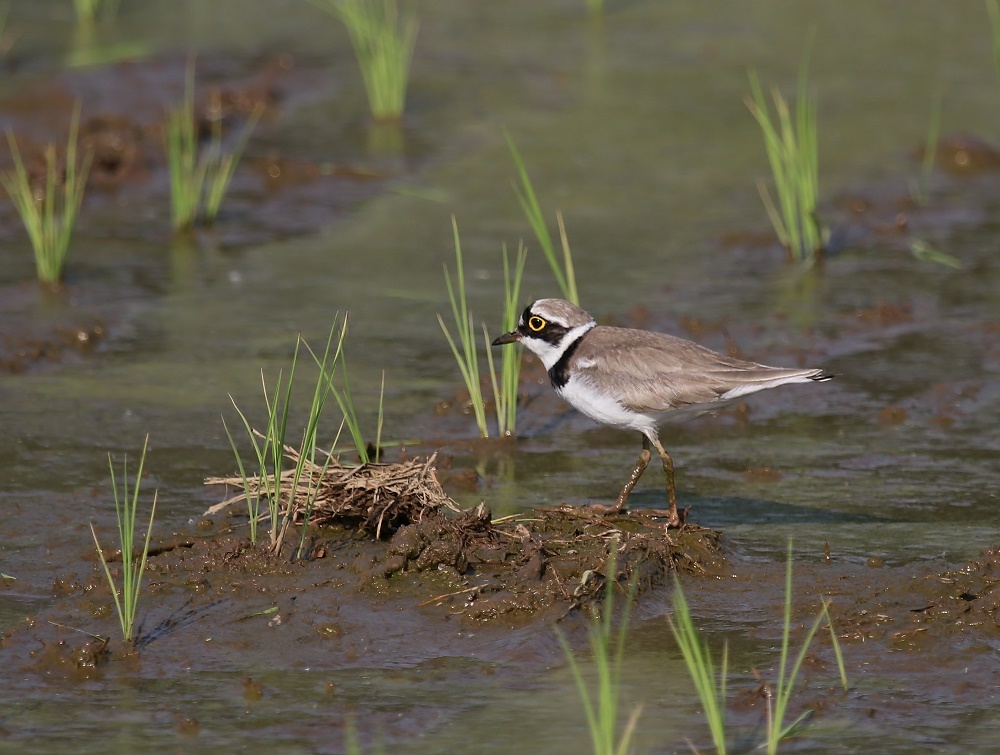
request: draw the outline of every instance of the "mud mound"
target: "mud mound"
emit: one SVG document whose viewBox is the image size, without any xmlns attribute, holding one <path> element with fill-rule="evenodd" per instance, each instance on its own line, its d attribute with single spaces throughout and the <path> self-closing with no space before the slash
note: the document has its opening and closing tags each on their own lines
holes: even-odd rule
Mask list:
<svg viewBox="0 0 1000 755">
<path fill-rule="evenodd" d="M 532 615 L 541 610 L 564 613 L 598 600 L 609 577 L 624 584 L 635 578 L 640 592 L 660 584 L 671 571 L 699 572 L 723 562 L 718 534 L 692 525 L 669 533 L 659 511 L 611 513 L 590 508 L 568 507 L 540 509 L 495 521 L 483 504 L 463 512 L 445 495 L 437 479 L 432 455 L 428 459 L 347 467 L 332 459 L 322 467 L 308 462 L 297 484 L 292 469 L 282 474 L 277 488 L 282 520 L 316 527 L 308 557 L 343 559 L 342 545 L 349 541 L 357 549 L 365 539 L 374 539 L 349 561 L 363 588 L 382 593 L 418 574 L 413 586 L 421 588 L 420 605 L 446 606 L 451 614 L 481 620 Z M 265 497 L 276 488 L 274 477 L 248 479 L 249 496 Z M 213 515 L 247 498 L 247 491 L 208 509 Z M 211 478 L 206 483 L 244 486 L 241 478 Z M 616 575 L 606 574 L 612 548 L 616 548 Z M 298 461 L 293 450 L 288 458 Z"/>
<path fill-rule="evenodd" d="M 448 607 L 450 613 L 481 621 L 530 614 L 552 608 L 566 612 L 598 603 L 609 578 L 624 585 L 634 579 L 639 593 L 661 584 L 671 571 L 702 572 L 723 562 L 718 533 L 691 525 L 668 534 L 665 523 L 652 516 L 629 512 L 611 516 L 585 508 L 542 509 L 493 522 L 489 510 L 481 505 L 456 517 L 437 516 L 399 529 L 390 542 L 386 555 L 377 562 L 369 576 L 373 582 L 392 579 L 396 575 L 434 570 L 452 572 L 461 588 L 429 599 L 425 603 Z M 608 564 L 614 550 L 615 575 L 608 574 Z"/>
</svg>

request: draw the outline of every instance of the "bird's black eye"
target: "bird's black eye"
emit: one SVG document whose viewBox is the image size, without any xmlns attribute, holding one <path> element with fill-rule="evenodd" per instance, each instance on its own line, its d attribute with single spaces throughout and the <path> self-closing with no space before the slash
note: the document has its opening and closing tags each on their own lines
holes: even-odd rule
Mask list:
<svg viewBox="0 0 1000 755">
<path fill-rule="evenodd" d="M 547 323 L 544 319 L 538 316 L 531 316 L 528 320 L 528 325 L 529 329 L 535 332 L 538 332 L 542 330 L 546 327 Z"/>
</svg>

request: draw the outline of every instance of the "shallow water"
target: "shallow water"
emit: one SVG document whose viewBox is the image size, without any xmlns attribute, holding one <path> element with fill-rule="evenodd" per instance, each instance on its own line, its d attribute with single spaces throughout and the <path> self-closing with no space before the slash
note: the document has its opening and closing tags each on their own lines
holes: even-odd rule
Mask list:
<svg viewBox="0 0 1000 755">
<path fill-rule="evenodd" d="M 88 198 L 71 254 L 65 295 L 39 293 L 23 233 L 7 203 L 0 210 L 0 356 L 37 342 L 62 344 L 18 374 L 0 373 L 0 507 L 6 512 L 0 570 L 19 579 L 13 597 L 0 599 L 0 619 L 9 627 L 50 600 L 66 562 L 90 554 L 88 523 L 113 524 L 105 454 L 136 454 L 151 434 L 146 490 L 159 489 L 158 535 L 185 528 L 219 497 L 201 481 L 234 467 L 219 415 L 259 404 L 259 374 L 288 366 L 296 332 L 319 341 L 337 312 L 350 311 L 349 360 L 355 397 L 373 424 L 380 371 L 386 370 L 386 437 L 444 446 L 455 468 L 481 468 L 479 488 L 459 494 L 463 504 L 484 500 L 500 515 L 541 504 L 611 500 L 638 452 L 638 439 L 568 413 L 546 386 L 532 386 L 513 451 L 497 456 L 468 449 L 472 419 L 433 411 L 458 391 L 458 375 L 433 315 L 448 308 L 440 265 L 452 263 L 450 215 L 460 224 L 473 310 L 496 331 L 501 297 L 500 248 L 530 234 L 516 203 L 502 126 L 518 141 L 546 212 L 564 212 L 585 306 L 602 318 L 665 330 L 766 362 L 824 366 L 839 379 L 752 398 L 748 415 L 731 412 L 671 428 L 664 436 L 677 464 L 679 496 L 695 522 L 726 532 L 735 570 L 753 573 L 781 561 L 788 537 L 805 563 L 821 560 L 825 541 L 846 570 L 877 556 L 893 569 L 954 567 L 996 543 L 999 528 L 997 455 L 998 273 L 994 263 L 998 175 L 937 172 L 927 208 L 906 205 L 934 93 L 944 91 L 944 130 L 993 138 L 1000 104 L 983 8 L 975 2 L 890 4 L 794 2 L 677 7 L 635 3 L 612 5 L 603 21 L 588 20 L 579 2 L 520 2 L 423 7 L 409 109 L 394 151 L 368 123 L 352 54 L 342 30 L 305 2 L 248 2 L 124 3 L 117 23 L 88 41 L 74 35 L 69 9 L 54 1 L 13 6 L 8 26 L 19 31 L 0 90 L 2 126 L 58 138 L 73 100 L 150 125 L 180 90 L 187 49 L 199 49 L 199 70 L 214 84 L 266 80 L 278 96 L 254 137 L 218 228 L 187 244 L 171 239 L 163 171 Z M 4 730 L 15 748 L 113 740 L 123 750 L 166 741 L 188 750 L 255 745 L 262 735 L 303 751 L 338 750 L 349 713 L 366 739 L 421 752 L 446 752 L 472 740 L 484 751 L 577 751 L 586 745 L 582 712 L 552 634 L 545 627 L 508 647 L 497 632 L 452 654 L 425 640 L 408 650 L 363 653 L 351 668 L 303 669 L 294 646 L 246 668 L 235 651 L 215 668 L 114 671 L 97 680 L 52 686 L 27 673 L 6 684 Z M 795 274 L 770 241 L 754 182 L 767 172 L 761 139 L 742 102 L 751 66 L 789 92 L 810 31 L 815 29 L 810 68 L 820 106 L 821 177 L 826 214 L 844 230 L 845 248 L 813 274 Z M 796 747 L 824 751 L 868 748 L 861 735 L 886 736 L 884 751 L 967 751 L 985 743 L 992 697 L 970 702 L 966 693 L 891 666 L 874 672 L 879 726 L 859 728 L 870 686 L 831 703 Z M 703 737 L 687 680 L 663 632 L 667 600 L 637 618 L 625 696 L 645 706 L 638 737 L 651 751 L 685 751 L 684 737 Z M 737 588 L 718 588 L 720 603 L 698 609 L 718 640 L 750 635 L 733 660 L 744 689 L 754 688 L 751 667 L 773 663 L 772 647 L 754 631 L 779 619 L 780 584 L 759 587 L 770 613 L 730 609 Z M 104 67 L 66 68 L 72 53 L 114 53 L 120 42 L 138 43 L 145 57 Z M 525 300 L 556 293 L 552 277 L 534 248 L 522 291 Z M 959 272 L 912 259 L 911 238 L 926 240 L 964 261 Z M 633 496 L 636 506 L 661 505 L 661 479 L 652 467 Z M 371 180 L 294 172 L 325 163 L 372 171 Z M 996 659 L 995 633 L 966 649 L 969 664 Z M 291 180 L 275 187 L 261 176 L 276 152 Z M 245 699 L 246 675 L 270 689 L 264 705 Z M 93 347 L 73 346 L 73 332 L 101 327 Z M 189 739 L 177 718 L 198 709 L 199 733 Z M 911 665 L 934 664 L 934 652 L 909 654 Z M 891 230 L 900 212 L 909 216 L 905 232 Z M 156 600 L 144 604 L 155 624 Z"/>
</svg>

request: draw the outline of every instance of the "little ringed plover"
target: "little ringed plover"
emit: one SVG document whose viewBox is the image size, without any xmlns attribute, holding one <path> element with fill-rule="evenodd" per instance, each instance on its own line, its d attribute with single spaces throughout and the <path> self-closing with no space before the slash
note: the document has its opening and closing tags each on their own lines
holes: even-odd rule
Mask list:
<svg viewBox="0 0 1000 755">
<path fill-rule="evenodd" d="M 592 316 L 567 300 L 547 298 L 534 301 L 521 315 L 516 329 L 493 340 L 493 346 L 520 342 L 540 358 L 557 393 L 577 410 L 600 423 L 642 433 L 642 451 L 630 477 L 610 511 L 619 512 L 651 459 L 650 444 L 660 455 L 666 476 L 666 492 L 669 505 L 667 526 L 678 527 L 683 523 L 676 506 L 673 461 L 658 439 L 658 426 L 669 416 L 677 419 L 714 411 L 733 399 L 786 384 L 830 381 L 834 376 L 821 370 L 771 367 L 722 355 L 685 339 L 657 332 L 597 325 Z"/>
</svg>

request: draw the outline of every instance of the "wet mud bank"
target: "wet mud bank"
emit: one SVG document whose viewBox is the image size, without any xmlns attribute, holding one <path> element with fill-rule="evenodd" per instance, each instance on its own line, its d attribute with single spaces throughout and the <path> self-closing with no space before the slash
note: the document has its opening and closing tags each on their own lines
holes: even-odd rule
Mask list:
<svg viewBox="0 0 1000 755">
<path fill-rule="evenodd" d="M 501 662 L 517 655 L 519 645 L 550 631 L 557 621 L 580 627 L 598 608 L 611 578 L 623 597 L 634 581 L 638 600 L 657 591 L 671 574 L 720 575 L 729 569 L 719 533 L 693 525 L 670 531 L 658 516 L 641 512 L 608 515 L 586 507 L 539 509 L 495 520 L 484 505 L 460 512 L 442 493 L 425 459 L 396 464 L 372 464 L 336 470 L 340 493 L 310 510 L 311 523 L 304 538 L 297 526 L 287 530 L 278 551 L 269 543 L 265 523 L 255 544 L 246 537 L 246 514 L 229 499 L 189 532 L 153 544 L 146 569 L 136 647 L 122 644 L 107 584 L 93 553 L 65 553 L 66 565 L 53 581 L 49 605 L 8 632 L 0 643 L 4 655 L 19 671 L 51 680 L 101 679 L 110 670 L 136 662 L 135 673 L 176 673 L 179 666 L 207 670 L 231 662 L 244 669 L 269 658 L 283 668 L 306 666 L 335 669 L 384 663 L 403 666 L 452 654 Z M 109 553 L 113 571 L 119 569 L 121 553 Z M 280 648 L 259 639 L 271 631 Z M 395 482 L 396 494 L 386 492 Z"/>
<path fill-rule="evenodd" d="M 309 529 L 303 558 L 296 558 L 298 532 L 276 556 L 264 537 L 255 545 L 243 536 L 239 512 L 202 520 L 193 531 L 156 544 L 147 567 L 136 647 L 121 643 L 108 589 L 91 552 L 68 553 L 45 606 L 4 634 L 0 646 L 6 669 L 21 678 L 27 700 L 72 690 L 116 690 L 164 683 L 183 684 L 192 671 L 244 707 L 279 694 L 277 677 L 309 676 L 307 696 L 346 702 L 365 732 L 383 731 L 378 706 L 343 697 L 336 675 L 349 669 L 416 669 L 460 683 L 523 684 L 544 668 L 563 664 L 554 627 L 582 649 L 588 617 L 597 611 L 607 580 L 609 548 L 618 546 L 616 582 L 623 598 L 630 578 L 639 586 L 630 636 L 636 649 L 653 640 L 672 646 L 663 630 L 670 603 L 670 574 L 679 574 L 698 624 L 735 631 L 730 706 L 733 731 L 753 731 L 765 714 L 768 681 L 775 675 L 785 589 L 783 564 L 754 559 L 716 532 L 689 525 L 677 531 L 641 511 L 611 517 L 583 506 L 533 510 L 495 521 L 483 506 L 468 510 L 427 509 L 378 538 L 363 527 L 333 523 Z M 844 653 L 850 689 L 840 690 L 830 638 L 821 635 L 808 651 L 792 713 L 811 711 L 813 727 L 832 727 L 846 746 L 857 736 L 894 738 L 903 718 L 913 733 L 953 725 L 955 716 L 972 715 L 996 694 L 996 667 L 980 661 L 996 645 L 1000 612 L 1000 549 L 991 549 L 962 565 L 930 563 L 889 566 L 876 558 L 796 559 L 794 572 L 792 646 L 797 648 L 825 598 Z M 400 705 L 409 724 L 398 732 L 401 742 L 419 732 L 431 733 L 463 713 L 465 706 L 416 695 Z M 162 724 L 173 737 L 198 736 L 200 714 L 185 705 L 197 696 L 186 695 Z M 333 703 L 317 716 L 329 725 L 344 726 L 345 706 Z M 5 736 L 17 742 L 17 711 L 12 709 Z"/>
</svg>

